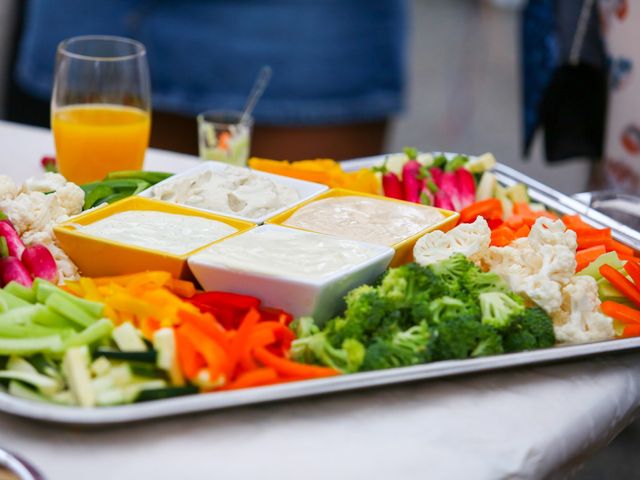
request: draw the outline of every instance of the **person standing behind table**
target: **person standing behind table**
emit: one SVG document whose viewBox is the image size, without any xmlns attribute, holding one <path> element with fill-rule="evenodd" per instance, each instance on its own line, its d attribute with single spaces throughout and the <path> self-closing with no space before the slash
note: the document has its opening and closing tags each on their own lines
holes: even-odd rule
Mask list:
<svg viewBox="0 0 640 480">
<path fill-rule="evenodd" d="M 256 124 L 252 142 L 252 153 L 262 157 L 295 159 L 325 157 L 341 159 L 381 153 L 389 118 L 401 110 L 403 102 L 407 0 L 183 0 L 27 0 L 14 77 L 20 94 L 40 110 L 40 116 L 45 118 L 52 87 L 56 47 L 63 39 L 78 35 L 97 34 L 117 35 L 137 39 L 146 45 L 151 74 L 153 99 L 152 146 L 196 154 L 197 148 L 195 114 L 208 109 L 242 109 L 254 79 L 263 64 L 271 65 L 274 73 L 270 85 L 254 112 Z M 14 97 L 10 110 L 21 110 Z"/>
</svg>

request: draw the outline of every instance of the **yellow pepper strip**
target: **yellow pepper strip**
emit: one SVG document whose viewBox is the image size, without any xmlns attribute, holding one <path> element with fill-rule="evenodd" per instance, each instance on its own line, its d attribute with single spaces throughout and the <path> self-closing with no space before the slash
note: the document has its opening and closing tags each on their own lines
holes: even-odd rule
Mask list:
<svg viewBox="0 0 640 480">
<path fill-rule="evenodd" d="M 62 287 L 62 288 L 70 293 L 80 297 L 84 297 L 84 292 L 82 286 L 78 283 L 80 282 L 72 281 L 66 281 Z"/>
<path fill-rule="evenodd" d="M 171 274 L 163 271 L 149 271 L 145 272 L 118 276 L 104 277 L 97 277 L 92 280 L 98 285 L 104 285 L 117 284 L 121 286 L 128 286 L 132 283 L 141 284 L 150 283 L 156 286 L 163 286 L 168 284 L 171 280 Z"/>
<path fill-rule="evenodd" d="M 127 313 L 133 315 L 148 316 L 152 316 L 156 314 L 157 310 L 156 306 L 152 303 L 139 299 L 134 296 L 121 293 L 116 293 L 110 297 L 105 299 L 105 302 L 120 313 Z"/>
</svg>

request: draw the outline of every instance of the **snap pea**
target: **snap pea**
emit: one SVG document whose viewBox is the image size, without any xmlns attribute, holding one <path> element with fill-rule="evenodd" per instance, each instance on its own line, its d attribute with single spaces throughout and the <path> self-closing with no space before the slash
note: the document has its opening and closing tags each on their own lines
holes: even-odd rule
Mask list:
<svg viewBox="0 0 640 480">
<path fill-rule="evenodd" d="M 131 171 L 119 171 L 110 173 L 101 181 L 88 183 L 81 186 L 85 193 L 84 211 L 104 203 L 111 203 L 130 196 L 136 195 L 157 183 L 170 177 L 173 174 L 161 172 Z"/>
</svg>

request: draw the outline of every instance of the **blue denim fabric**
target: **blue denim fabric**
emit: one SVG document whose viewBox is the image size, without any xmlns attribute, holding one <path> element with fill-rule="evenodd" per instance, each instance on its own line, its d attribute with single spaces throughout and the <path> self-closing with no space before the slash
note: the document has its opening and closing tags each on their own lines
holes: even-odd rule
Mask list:
<svg viewBox="0 0 640 480">
<path fill-rule="evenodd" d="M 405 46 L 407 34 L 406 0 L 30 0 L 18 60 L 17 81 L 29 93 L 42 98 L 50 97 L 56 46 L 62 39 L 83 34 L 113 34 L 137 39 L 146 45 L 152 80 L 154 109 L 190 115 L 213 108 L 241 109 L 261 65 L 268 64 L 274 69 L 272 81 L 255 112 L 256 121 L 265 124 L 291 125 L 336 124 L 380 119 L 401 111 L 405 71 Z"/>
</svg>

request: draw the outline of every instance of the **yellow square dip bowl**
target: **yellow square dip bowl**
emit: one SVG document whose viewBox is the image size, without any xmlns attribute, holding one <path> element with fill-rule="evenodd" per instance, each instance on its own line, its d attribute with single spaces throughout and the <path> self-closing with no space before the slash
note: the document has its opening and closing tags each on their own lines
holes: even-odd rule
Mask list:
<svg viewBox="0 0 640 480">
<path fill-rule="evenodd" d="M 288 210 L 266 221 L 267 224 L 273 224 L 288 227 L 345 237 L 360 241 L 388 245 L 396 251 L 390 265 L 392 267 L 413 261 L 413 248 L 418 239 L 425 234 L 435 230 L 449 231 L 457 224 L 459 217 L 458 213 L 451 211 L 371 194 L 362 193 L 345 189 L 331 189 Z M 327 227 L 316 230 L 308 226 L 304 227 L 288 225 L 287 221 L 298 211 L 313 203 L 326 199 L 347 196 L 361 197 L 374 199 L 382 202 L 415 208 L 426 212 L 439 212 L 442 218 L 436 220 L 415 233 L 405 236 L 391 244 L 377 241 L 371 238 L 367 239 L 355 236 L 349 236 L 332 231 Z"/>
<path fill-rule="evenodd" d="M 54 234 L 61 247 L 78 267 L 83 276 L 105 276 L 126 274 L 149 270 L 161 270 L 169 272 L 176 278 L 192 279 L 186 260 L 191 254 L 225 238 L 244 232 L 255 227 L 254 223 L 248 222 L 173 204 L 139 197 L 132 197 L 106 206 L 89 211 L 72 218 L 68 221 L 54 227 Z M 120 213 L 141 211 L 191 216 L 220 222 L 237 230 L 205 243 L 179 254 L 98 236 L 82 230 L 82 228 Z"/>
</svg>

